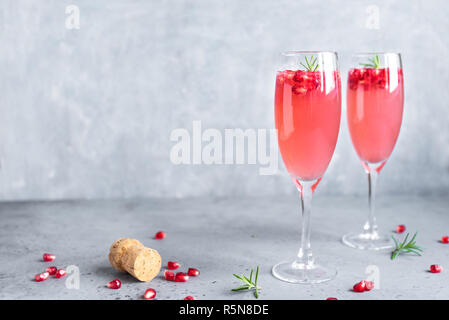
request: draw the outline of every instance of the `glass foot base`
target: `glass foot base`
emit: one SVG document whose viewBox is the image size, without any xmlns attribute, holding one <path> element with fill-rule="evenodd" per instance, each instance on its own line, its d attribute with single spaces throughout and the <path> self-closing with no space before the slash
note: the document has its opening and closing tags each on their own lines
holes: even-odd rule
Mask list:
<svg viewBox="0 0 449 320">
<path fill-rule="evenodd" d="M 377 234 L 363 233 L 350 233 L 343 236 L 342 241 L 344 244 L 350 247 L 363 250 L 382 250 L 395 248 L 391 237 L 386 235 L 375 233 Z"/>
<path fill-rule="evenodd" d="M 272 272 L 273 276 L 283 281 L 291 283 L 295 283 L 310 284 L 319 283 L 327 281 L 334 279 L 337 274 L 336 269 L 329 267 L 321 265 L 314 264 L 308 265 L 302 264 L 298 264 L 295 262 L 281 262 L 276 265 L 272 268 Z"/>
</svg>

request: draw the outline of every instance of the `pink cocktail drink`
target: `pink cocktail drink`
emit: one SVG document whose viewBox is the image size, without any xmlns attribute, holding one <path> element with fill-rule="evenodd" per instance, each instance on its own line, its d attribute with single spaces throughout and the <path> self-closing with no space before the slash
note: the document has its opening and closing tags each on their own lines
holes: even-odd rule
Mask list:
<svg viewBox="0 0 449 320">
<path fill-rule="evenodd" d="M 401 67 L 397 69 L 381 68 L 377 69 L 373 68 L 354 68 L 349 71 L 348 78 L 347 103 L 347 117 L 350 134 L 355 149 L 359 157 L 363 162 L 372 163 L 381 163 L 386 161 L 392 152 L 399 134 L 402 120 L 404 94 L 403 85 L 403 75 Z"/>
<path fill-rule="evenodd" d="M 296 179 L 307 181 L 315 180 L 321 177 L 327 168 L 332 157 L 338 137 L 340 123 L 341 101 L 340 77 L 338 71 L 324 72 L 318 71 L 286 70 L 277 72 L 275 98 L 275 121 L 278 132 L 278 143 L 283 160 L 288 172 Z"/>
</svg>

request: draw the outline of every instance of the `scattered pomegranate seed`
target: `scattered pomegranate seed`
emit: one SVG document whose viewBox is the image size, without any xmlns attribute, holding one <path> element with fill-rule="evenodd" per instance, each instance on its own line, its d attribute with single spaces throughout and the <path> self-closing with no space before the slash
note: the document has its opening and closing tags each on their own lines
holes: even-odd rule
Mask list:
<svg viewBox="0 0 449 320">
<path fill-rule="evenodd" d="M 360 281 L 360 282 L 354 285 L 353 287 L 353 291 L 356 292 L 364 292 L 366 289 L 366 285 L 365 281 Z"/>
<path fill-rule="evenodd" d="M 396 232 L 399 233 L 403 233 L 406 229 L 405 225 L 398 225 L 396 228 Z"/>
<path fill-rule="evenodd" d="M 150 288 L 151 289 L 147 289 L 144 294 L 144 298 L 148 300 L 153 299 L 156 297 L 156 291 L 154 289 Z"/>
<path fill-rule="evenodd" d="M 66 275 L 66 271 L 63 269 L 58 269 L 55 274 L 56 278 L 60 278 L 65 276 Z"/>
<path fill-rule="evenodd" d="M 166 234 L 164 232 L 160 231 L 155 234 L 155 239 L 158 240 L 164 239 L 166 236 Z"/>
<path fill-rule="evenodd" d="M 172 272 L 168 270 L 165 270 L 164 272 L 164 276 L 166 280 L 170 281 L 174 281 L 175 279 L 175 274 Z"/>
<path fill-rule="evenodd" d="M 111 289 L 119 289 L 121 286 L 121 281 L 119 279 L 115 279 L 107 283 L 107 287 Z"/>
<path fill-rule="evenodd" d="M 330 297 L 325 300 L 338 300 L 338 299 L 334 297 Z"/>
<path fill-rule="evenodd" d="M 50 273 L 48 274 L 51 275 L 55 275 L 57 271 L 57 267 L 55 266 L 50 266 L 52 267 L 47 267 L 46 270 L 46 272 Z"/>
<path fill-rule="evenodd" d="M 47 253 L 44 253 L 43 256 L 43 260 L 47 262 L 55 260 L 55 255 Z"/>
<path fill-rule="evenodd" d="M 183 299 L 186 300 L 194 300 L 196 299 L 192 296 L 187 296 Z"/>
<path fill-rule="evenodd" d="M 441 238 L 441 242 L 446 244 L 449 243 L 449 236 L 444 236 Z"/>
<path fill-rule="evenodd" d="M 35 281 L 38 282 L 44 281 L 48 279 L 49 275 L 49 273 L 47 272 L 43 272 L 45 273 L 37 274 L 35 276 Z"/>
<path fill-rule="evenodd" d="M 180 264 L 178 262 L 168 261 L 167 266 L 167 268 L 171 270 L 175 270 L 179 268 L 180 266 Z"/>
<path fill-rule="evenodd" d="M 176 272 L 175 278 L 175 282 L 187 282 L 189 278 L 189 276 L 182 272 L 178 272 L 177 274 Z"/>
<path fill-rule="evenodd" d="M 200 271 L 198 269 L 194 268 L 189 268 L 188 270 L 188 274 L 189 276 L 193 276 L 195 277 L 200 275 Z"/>
<path fill-rule="evenodd" d="M 439 265 L 431 265 L 430 267 L 430 271 L 433 273 L 439 273 L 443 271 L 443 267 Z"/>
<path fill-rule="evenodd" d="M 365 281 L 365 290 L 368 291 L 372 290 L 374 287 L 374 283 L 371 281 Z"/>
</svg>

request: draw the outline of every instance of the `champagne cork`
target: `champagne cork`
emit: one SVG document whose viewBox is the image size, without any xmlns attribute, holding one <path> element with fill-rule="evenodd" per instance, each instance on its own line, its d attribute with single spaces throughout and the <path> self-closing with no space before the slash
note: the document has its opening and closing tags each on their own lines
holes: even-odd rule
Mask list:
<svg viewBox="0 0 449 320">
<path fill-rule="evenodd" d="M 151 281 L 159 272 L 161 268 L 161 257 L 157 251 L 151 248 L 147 248 L 137 240 L 128 238 L 121 238 L 114 242 L 110 249 L 109 260 L 112 266 L 116 269 L 123 272 L 127 272 L 137 279 L 144 282 Z"/>
</svg>

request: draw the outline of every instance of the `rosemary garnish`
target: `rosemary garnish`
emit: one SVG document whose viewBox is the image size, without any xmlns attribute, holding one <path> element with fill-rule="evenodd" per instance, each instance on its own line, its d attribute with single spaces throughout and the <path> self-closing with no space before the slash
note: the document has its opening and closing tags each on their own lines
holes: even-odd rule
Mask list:
<svg viewBox="0 0 449 320">
<path fill-rule="evenodd" d="M 317 70 L 319 65 L 317 63 L 317 58 L 313 56 L 312 56 L 308 59 L 306 55 L 305 58 L 305 64 L 302 62 L 299 63 L 308 71 L 315 71 Z"/>
<path fill-rule="evenodd" d="M 233 291 L 250 290 L 255 289 L 254 294 L 255 297 L 258 298 L 260 293 L 257 291 L 261 289 L 261 287 L 257 286 L 258 275 L 259 271 L 259 267 L 258 265 L 256 271 L 255 275 L 255 279 L 253 283 L 252 277 L 255 270 L 251 269 L 249 280 L 246 276 L 237 274 L 233 274 L 235 277 L 244 283 L 244 285 L 238 287 L 231 290 Z"/>
<path fill-rule="evenodd" d="M 416 241 L 415 240 L 417 235 L 417 231 L 408 243 L 407 244 L 407 240 L 409 236 L 409 232 L 402 243 L 399 243 L 397 239 L 396 239 L 392 236 L 393 241 L 394 239 L 395 245 L 395 249 L 392 253 L 391 258 L 392 260 L 396 258 L 400 253 L 405 252 L 409 252 L 414 253 L 420 256 L 421 256 L 421 252 L 423 252 L 423 248 L 419 246 L 416 245 Z"/>
<path fill-rule="evenodd" d="M 365 66 L 363 67 L 370 68 L 378 69 L 382 66 L 381 65 L 380 59 L 378 55 L 377 55 L 373 57 L 375 58 L 369 59 L 368 58 L 369 63 L 360 63 L 360 65 Z"/>
</svg>

